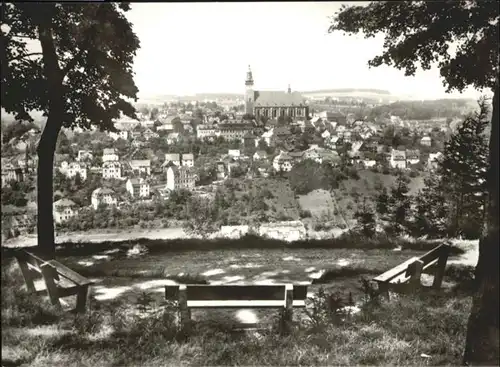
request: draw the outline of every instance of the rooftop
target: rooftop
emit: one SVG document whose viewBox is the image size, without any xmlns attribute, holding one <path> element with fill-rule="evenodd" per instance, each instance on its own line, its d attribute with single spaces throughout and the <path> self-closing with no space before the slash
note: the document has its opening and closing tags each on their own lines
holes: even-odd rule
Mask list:
<svg viewBox="0 0 500 367">
<path fill-rule="evenodd" d="M 256 107 L 285 106 L 305 106 L 305 100 L 303 96 L 298 92 L 288 93 L 284 91 L 254 91 L 255 105 Z"/>
</svg>

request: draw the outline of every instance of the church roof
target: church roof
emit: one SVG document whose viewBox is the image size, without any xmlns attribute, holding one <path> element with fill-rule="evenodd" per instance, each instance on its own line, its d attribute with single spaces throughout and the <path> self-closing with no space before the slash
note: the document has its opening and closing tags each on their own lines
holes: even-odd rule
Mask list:
<svg viewBox="0 0 500 367">
<path fill-rule="evenodd" d="M 257 107 L 287 106 L 294 106 L 305 105 L 304 97 L 298 92 L 289 93 L 282 91 L 254 91 L 255 104 L 253 104 Z"/>
</svg>

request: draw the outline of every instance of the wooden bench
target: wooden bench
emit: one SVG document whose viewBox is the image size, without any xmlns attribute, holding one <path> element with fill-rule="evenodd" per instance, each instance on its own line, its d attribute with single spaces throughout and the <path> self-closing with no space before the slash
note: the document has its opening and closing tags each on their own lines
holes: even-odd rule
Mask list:
<svg viewBox="0 0 500 367">
<path fill-rule="evenodd" d="M 419 257 L 414 257 L 376 277 L 372 279 L 378 283 L 379 293 L 389 299 L 389 291 L 400 293 L 404 293 L 422 287 L 421 280 L 421 274 L 433 274 L 434 278 L 432 286 L 433 289 L 439 289 L 441 286 L 447 261 L 450 251 L 450 246 L 443 244 Z"/>
<path fill-rule="evenodd" d="M 200 309 L 221 308 L 232 309 L 255 308 L 269 308 L 282 309 L 281 320 L 284 324 L 289 325 L 292 320 L 293 312 L 293 308 L 306 308 L 307 285 L 295 285 L 289 284 L 271 285 L 189 285 L 173 285 L 165 286 L 165 300 L 176 302 L 179 308 L 180 323 L 182 327 L 186 327 L 189 323 L 191 319 L 191 309 Z M 239 323 L 236 328 L 258 328 L 262 326 L 260 323 L 255 324 Z"/>
<path fill-rule="evenodd" d="M 62 309 L 60 298 L 77 295 L 76 307 L 73 312 L 85 312 L 88 292 L 90 286 L 94 283 L 55 260 L 46 261 L 32 253 L 24 250 L 19 250 L 15 252 L 15 256 L 18 262 L 26 284 L 28 291 L 37 294 L 42 294 L 47 293 L 52 304 L 58 308 Z M 35 287 L 34 280 L 41 275 L 47 288 L 37 291 Z"/>
</svg>

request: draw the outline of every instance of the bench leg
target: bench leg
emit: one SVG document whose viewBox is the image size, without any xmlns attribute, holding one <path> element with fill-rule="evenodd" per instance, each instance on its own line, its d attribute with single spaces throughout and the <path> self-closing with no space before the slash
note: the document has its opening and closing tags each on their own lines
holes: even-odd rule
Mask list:
<svg viewBox="0 0 500 367">
<path fill-rule="evenodd" d="M 285 306 L 282 311 L 281 318 L 281 334 L 288 334 L 291 332 L 293 316 L 293 285 L 286 285 L 285 300 Z"/>
<path fill-rule="evenodd" d="M 77 300 L 76 305 L 75 312 L 80 313 L 85 313 L 86 309 L 86 302 L 87 302 L 89 286 L 87 285 L 80 287 L 80 288 L 77 293 Z"/>
<path fill-rule="evenodd" d="M 33 272 L 28 266 L 26 262 L 18 259 L 18 263 L 24 279 L 28 292 L 35 293 L 36 293 L 36 289 L 34 283 L 34 276 Z"/>
<path fill-rule="evenodd" d="M 388 301 L 390 300 L 389 287 L 389 286 L 388 282 L 379 282 L 378 285 L 378 292 L 382 297 Z"/>
<path fill-rule="evenodd" d="M 188 330 L 190 325 L 191 317 L 191 313 L 187 305 L 187 288 L 184 284 L 179 287 L 178 300 L 180 326 L 182 330 Z"/>
<path fill-rule="evenodd" d="M 442 253 L 437 262 L 436 267 L 434 278 L 432 286 L 433 289 L 440 289 L 441 287 L 444 276 L 447 261 L 449 254 L 447 249 L 446 251 Z"/>
<path fill-rule="evenodd" d="M 62 309 L 61 303 L 60 303 L 58 291 L 57 286 L 54 280 L 53 273 L 53 269 L 49 266 L 43 265 L 39 268 L 41 268 L 42 275 L 44 279 L 49 297 L 52 304 L 58 309 Z"/>
<path fill-rule="evenodd" d="M 421 277 L 423 266 L 423 262 L 420 260 L 416 260 L 415 262 L 411 264 L 413 268 L 412 270 L 412 274 L 409 281 L 409 291 L 414 292 L 420 288 L 421 284 Z"/>
</svg>

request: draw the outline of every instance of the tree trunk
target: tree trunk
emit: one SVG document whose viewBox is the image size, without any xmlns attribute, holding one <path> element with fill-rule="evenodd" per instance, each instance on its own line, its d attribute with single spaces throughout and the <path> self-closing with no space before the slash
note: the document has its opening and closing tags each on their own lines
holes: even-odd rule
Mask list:
<svg viewBox="0 0 500 367">
<path fill-rule="evenodd" d="M 38 12 L 33 14 L 33 19 L 37 23 L 40 43 L 42 48 L 44 69 L 44 75 L 47 81 L 49 105 L 47 122 L 44 128 L 37 150 L 39 158 L 37 176 L 37 222 L 38 248 L 45 259 L 53 259 L 55 255 L 55 243 L 53 213 L 53 171 L 54 157 L 58 135 L 62 126 L 64 110 L 64 103 L 62 91 L 62 72 L 59 66 L 52 31 L 52 19 L 55 9 L 55 5 L 42 4 L 32 10 Z"/>
<path fill-rule="evenodd" d="M 55 259 L 55 242 L 54 231 L 53 208 L 53 172 L 55 148 L 60 127 L 54 120 L 49 117 L 43 132 L 38 148 L 37 192 L 37 235 L 38 239 L 37 244 L 42 256 L 48 259 Z"/>
<path fill-rule="evenodd" d="M 475 274 L 477 287 L 473 296 L 473 302 L 468 324 L 466 343 L 463 361 L 465 365 L 499 365 L 499 243 L 499 214 L 498 210 L 499 188 L 499 135 L 499 109 L 498 78 L 494 90 L 489 153 L 490 164 L 488 175 L 488 205 L 484 231 L 479 243 L 479 258 Z"/>
</svg>

